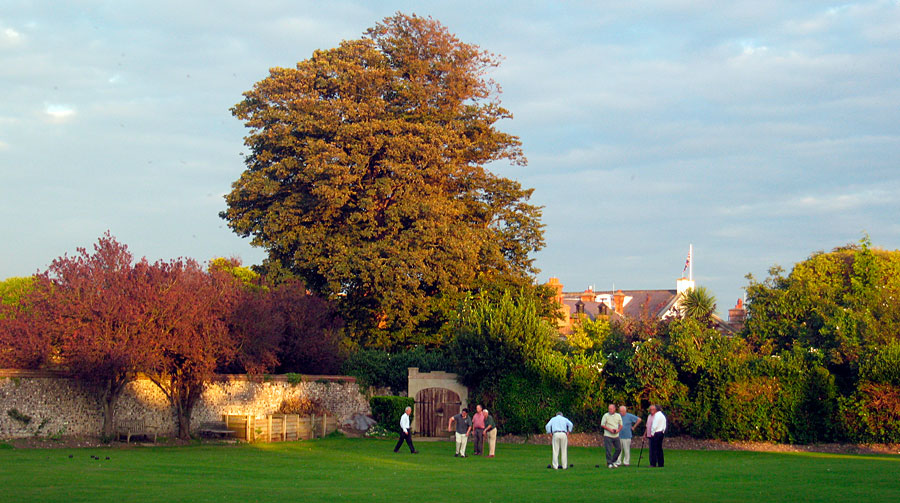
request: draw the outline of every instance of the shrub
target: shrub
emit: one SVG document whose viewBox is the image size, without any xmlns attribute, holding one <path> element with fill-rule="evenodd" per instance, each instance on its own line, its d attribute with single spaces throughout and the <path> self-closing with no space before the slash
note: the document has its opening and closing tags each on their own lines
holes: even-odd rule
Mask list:
<svg viewBox="0 0 900 503">
<path fill-rule="evenodd" d="M 886 344 L 873 348 L 867 352 L 867 356 L 860 361 L 859 380 L 863 382 L 868 382 L 888 384 L 895 386 L 900 386 L 900 341 L 896 340 L 892 340 Z"/>
<path fill-rule="evenodd" d="M 393 396 L 372 396 L 369 401 L 373 418 L 385 429 L 399 433 L 400 432 L 399 419 L 405 411 L 405 407 L 414 407 L 414 398 Z M 412 413 L 410 417 L 411 425 L 413 416 Z"/>
<path fill-rule="evenodd" d="M 500 378 L 495 389 L 495 399 L 493 410 L 498 422 L 498 428 L 506 433 L 521 434 L 543 433 L 546 422 L 558 411 L 568 414 L 568 404 L 570 397 L 568 393 L 532 372 L 524 371 L 509 373 Z"/>
<path fill-rule="evenodd" d="M 398 353 L 391 353 L 381 350 L 370 349 L 357 351 L 351 355 L 345 362 L 342 370 L 344 374 L 356 377 L 360 386 L 388 387 L 395 392 L 408 391 L 408 368 L 417 367 L 423 372 L 427 372 L 439 370 L 448 371 L 452 370 L 452 364 L 441 350 L 429 350 L 421 345 L 411 350 Z"/>
<path fill-rule="evenodd" d="M 729 440 L 782 441 L 787 439 L 787 419 L 779 401 L 782 391 L 781 384 L 777 378 L 765 376 L 756 376 L 730 383 L 727 388 L 726 398 L 722 408 L 721 427 L 724 438 Z"/>
<path fill-rule="evenodd" d="M 276 412 L 283 414 L 298 414 L 302 416 L 311 415 L 321 416 L 325 414 L 332 415 L 319 400 L 300 395 L 283 399 Z"/>
<path fill-rule="evenodd" d="M 842 429 L 849 439 L 858 442 L 872 442 L 895 443 L 900 442 L 900 387 L 889 384 L 865 382 L 861 383 L 856 393 L 851 397 L 841 400 L 840 409 L 840 417 Z"/>
</svg>

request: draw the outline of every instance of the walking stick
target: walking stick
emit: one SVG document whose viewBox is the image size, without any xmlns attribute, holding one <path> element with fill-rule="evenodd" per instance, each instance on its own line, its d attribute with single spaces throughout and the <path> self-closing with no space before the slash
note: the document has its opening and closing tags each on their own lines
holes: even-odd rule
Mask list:
<svg viewBox="0 0 900 503">
<path fill-rule="evenodd" d="M 638 467 L 640 467 L 641 457 L 642 459 L 642 453 L 644 446 L 644 442 L 645 436 L 642 435 L 642 439 L 640 451 L 639 456 L 639 460 L 637 466 Z"/>
</svg>

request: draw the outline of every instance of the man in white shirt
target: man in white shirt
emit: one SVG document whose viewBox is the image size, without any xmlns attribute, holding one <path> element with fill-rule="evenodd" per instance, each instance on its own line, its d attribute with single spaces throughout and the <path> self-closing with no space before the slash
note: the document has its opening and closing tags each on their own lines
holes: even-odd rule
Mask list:
<svg viewBox="0 0 900 503">
<path fill-rule="evenodd" d="M 651 467 L 664 467 L 663 442 L 667 426 L 667 419 L 657 405 L 651 405 L 649 408 L 650 416 L 647 422 L 647 436 L 649 437 L 650 445 L 649 453 Z"/>
<path fill-rule="evenodd" d="M 571 432 L 573 427 L 573 423 L 563 416 L 561 412 L 557 412 L 555 416 L 546 424 L 545 429 L 547 433 L 551 435 L 552 443 L 552 461 L 548 468 L 557 469 L 568 469 L 567 456 L 567 434 Z"/>
<path fill-rule="evenodd" d="M 400 436 L 394 450 L 395 453 L 397 453 L 405 440 L 409 448 L 411 453 L 415 454 L 419 453 L 414 448 L 411 437 L 410 426 L 410 414 L 412 411 L 412 407 L 406 407 L 404 414 L 400 417 L 400 430 L 401 428 Z"/>
</svg>

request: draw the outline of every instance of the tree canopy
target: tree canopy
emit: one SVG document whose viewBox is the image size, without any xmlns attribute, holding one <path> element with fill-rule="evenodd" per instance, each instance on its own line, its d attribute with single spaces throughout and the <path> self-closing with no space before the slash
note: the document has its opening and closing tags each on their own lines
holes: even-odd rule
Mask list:
<svg viewBox="0 0 900 503">
<path fill-rule="evenodd" d="M 394 347 L 423 342 L 415 329 L 432 323 L 449 298 L 499 279 L 520 285 L 530 282 L 535 271 L 531 254 L 543 246 L 539 207 L 527 203 L 533 191 L 485 169 L 488 163 L 504 160 L 520 166 L 526 163 L 518 138 L 496 128 L 499 121 L 513 117 L 499 102 L 499 87 L 484 75 L 499 64 L 499 57 L 461 41 L 436 20 L 397 13 L 368 30 L 361 39 L 345 41 L 334 49 L 318 50 L 292 68 L 273 68 L 231 111 L 248 126 L 246 168 L 226 197 L 227 209 L 220 214 L 234 231 L 269 251 L 268 263 L 296 274 L 313 291 L 336 300 L 357 343 L 378 347 Z"/>
<path fill-rule="evenodd" d="M 856 245 L 843 246 L 828 253 L 819 252 L 797 265 L 787 276 L 780 267 L 770 269 L 770 277 L 760 283 L 751 277 L 748 289 L 748 339 L 765 350 L 774 351 L 792 348 L 795 344 L 823 352 L 827 363 L 834 368 L 838 366 L 855 367 L 868 348 L 880 346 L 897 339 L 900 332 L 900 311 L 897 306 L 900 295 L 900 251 L 889 251 L 872 248 L 867 238 Z"/>
</svg>

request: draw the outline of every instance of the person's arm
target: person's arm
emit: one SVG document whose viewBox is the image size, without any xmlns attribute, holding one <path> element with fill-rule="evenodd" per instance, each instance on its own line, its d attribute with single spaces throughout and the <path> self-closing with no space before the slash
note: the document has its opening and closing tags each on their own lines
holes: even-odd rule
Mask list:
<svg viewBox="0 0 900 503">
<path fill-rule="evenodd" d="M 635 423 L 633 425 L 631 429 L 632 429 L 633 432 L 637 426 L 642 422 L 642 419 L 639 417 L 637 417 L 637 419 Z"/>
<path fill-rule="evenodd" d="M 601 421 L 601 428 L 611 433 L 615 433 L 617 432 L 610 427 L 607 424 L 606 418 L 609 416 L 604 415 L 604 416 Z"/>
<path fill-rule="evenodd" d="M 452 432 L 452 425 L 455 420 L 455 417 L 451 417 L 449 421 L 448 422 L 448 426 L 447 430 L 448 432 Z"/>
</svg>

